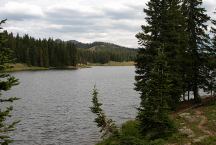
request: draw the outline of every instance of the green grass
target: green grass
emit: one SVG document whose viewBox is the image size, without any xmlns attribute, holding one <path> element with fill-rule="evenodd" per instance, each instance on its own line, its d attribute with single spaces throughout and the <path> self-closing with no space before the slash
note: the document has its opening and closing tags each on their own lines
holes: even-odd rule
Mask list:
<svg viewBox="0 0 216 145">
<path fill-rule="evenodd" d="M 216 132 L 216 103 L 215 105 L 211 105 L 207 107 L 205 107 L 204 106 L 203 111 L 205 115 L 208 119 L 208 124 L 206 124 L 206 129 L 207 127 L 209 131 L 210 129 L 212 132 Z"/>
<path fill-rule="evenodd" d="M 163 145 L 165 141 L 162 139 L 157 140 L 153 141 L 149 141 L 143 137 L 140 133 L 138 128 L 139 122 L 134 120 L 135 121 L 129 121 L 123 124 L 120 130 L 120 132 L 119 136 L 112 136 L 108 138 L 97 144 L 98 145 Z"/>
<path fill-rule="evenodd" d="M 104 64 L 98 63 L 91 63 L 88 65 L 93 66 L 134 66 L 135 63 L 133 61 L 121 62 L 110 61 L 110 62 Z"/>
<path fill-rule="evenodd" d="M 196 145 L 216 145 L 216 137 L 209 137 L 207 138 L 202 141 L 198 143 L 193 144 Z"/>
<path fill-rule="evenodd" d="M 46 67 L 43 67 L 29 66 L 25 64 L 17 63 L 15 64 L 10 64 L 8 65 L 12 67 L 8 69 L 7 68 L 6 72 L 10 72 L 23 71 L 32 71 L 47 70 L 58 69 L 67 70 L 65 69 L 72 70 L 82 68 L 89 68 L 91 67 L 86 65 L 80 64 L 76 67 L 72 66 L 58 67 L 48 67 L 50 68 Z"/>
<path fill-rule="evenodd" d="M 8 69 L 7 68 L 6 72 L 10 72 L 23 71 L 30 71 L 43 70 L 47 70 L 50 68 L 41 67 L 29 66 L 25 64 L 17 63 L 16 64 L 12 64 L 8 65 L 12 67 Z"/>
<path fill-rule="evenodd" d="M 95 63 L 91 63 L 87 65 L 83 64 L 78 64 L 77 67 L 72 66 L 60 67 L 53 67 L 47 68 L 49 67 L 43 67 L 29 66 L 25 64 L 20 63 L 12 64 L 8 64 L 12 67 L 11 68 L 6 70 L 6 72 L 10 72 L 23 71 L 31 71 L 46 70 L 57 69 L 61 69 L 66 70 L 64 69 L 69 69 L 74 70 L 72 69 L 87 68 L 91 68 L 91 66 L 133 66 L 134 64 L 135 63 L 131 61 L 129 62 L 118 62 L 110 61 L 109 63 L 103 64 Z"/>
</svg>

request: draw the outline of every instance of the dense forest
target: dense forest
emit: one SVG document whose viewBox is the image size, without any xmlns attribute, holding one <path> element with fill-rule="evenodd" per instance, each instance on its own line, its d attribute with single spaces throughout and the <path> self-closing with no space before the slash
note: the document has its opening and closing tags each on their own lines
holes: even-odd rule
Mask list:
<svg viewBox="0 0 216 145">
<path fill-rule="evenodd" d="M 87 62 L 94 63 L 106 63 L 110 61 L 122 62 L 125 61 L 133 61 L 136 59 L 137 49 L 133 49 L 120 46 L 110 43 L 100 42 L 96 42 L 88 44 L 80 43 L 81 42 L 74 44 L 79 48 L 78 51 L 78 62 L 86 64 Z"/>
<path fill-rule="evenodd" d="M 48 39 L 36 39 L 27 35 L 21 36 L 17 35 L 15 36 L 11 33 L 5 32 L 6 37 L 7 36 L 8 40 L 6 44 L 7 47 L 13 50 L 16 62 L 20 63 L 24 63 L 30 66 L 51 67 L 77 66 L 77 64 L 98 63 L 106 63 L 110 61 L 115 61 L 120 62 L 127 61 L 131 61 L 135 60 L 136 54 L 136 50 L 123 47 L 114 44 L 101 42 L 96 42 L 89 44 L 82 43 L 77 41 L 63 41 L 59 39 L 54 40 L 50 38 Z"/>
<path fill-rule="evenodd" d="M 77 49 L 73 43 L 67 43 L 62 41 L 50 39 L 46 40 L 47 39 L 40 40 L 42 39 L 34 39 L 34 38 L 27 35 L 25 35 L 22 37 L 18 35 L 14 37 L 12 33 L 8 34 L 5 32 L 7 35 L 8 40 L 7 43 L 7 47 L 13 50 L 14 54 L 15 61 L 19 63 L 25 63 L 30 66 L 50 67 L 71 66 L 76 66 L 77 62 Z"/>
</svg>

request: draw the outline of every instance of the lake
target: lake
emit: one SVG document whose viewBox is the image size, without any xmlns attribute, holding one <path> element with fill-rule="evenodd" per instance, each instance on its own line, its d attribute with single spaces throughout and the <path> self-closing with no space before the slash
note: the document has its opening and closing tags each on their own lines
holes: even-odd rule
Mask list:
<svg viewBox="0 0 216 145">
<path fill-rule="evenodd" d="M 139 104 L 139 96 L 137 92 L 133 90 L 134 84 L 135 68 L 132 66 L 127 66 L 123 67 L 97 67 L 75 70 L 60 70 L 40 71 L 16 72 L 11 74 L 20 80 L 20 85 L 16 86 L 10 91 L 5 94 L 22 98 L 14 103 L 13 119 L 21 120 L 13 134 L 15 141 L 12 145 L 93 145 L 100 140 L 100 135 L 99 130 L 93 121 L 95 117 L 90 111 L 92 90 L 95 84 L 99 92 L 99 100 L 103 103 L 103 107 L 108 117 L 112 118 L 119 125 L 128 120 L 136 118 L 136 108 Z"/>
</svg>

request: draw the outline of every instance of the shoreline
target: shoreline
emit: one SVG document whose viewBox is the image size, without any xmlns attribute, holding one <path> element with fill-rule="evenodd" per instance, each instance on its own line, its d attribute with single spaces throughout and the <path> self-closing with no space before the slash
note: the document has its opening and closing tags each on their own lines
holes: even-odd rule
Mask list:
<svg viewBox="0 0 216 145">
<path fill-rule="evenodd" d="M 4 72 L 14 72 L 29 71 L 41 71 L 56 70 L 75 70 L 85 68 L 91 68 L 89 67 L 85 66 L 87 67 L 52 67 L 48 68 L 44 67 L 31 67 L 17 68 L 13 68 L 5 70 Z"/>
<path fill-rule="evenodd" d="M 135 62 L 133 61 L 127 61 L 119 62 L 111 61 L 109 62 L 104 64 L 100 63 L 92 63 L 86 64 L 89 66 L 134 66 L 135 64 Z"/>
<path fill-rule="evenodd" d="M 104 64 L 98 63 L 81 64 L 78 64 L 75 68 L 75 66 L 52 67 L 41 67 L 33 66 L 29 66 L 25 64 L 18 63 L 16 64 L 12 64 L 9 66 L 13 67 L 4 71 L 5 72 L 11 72 L 28 71 L 37 71 L 54 70 L 74 70 L 86 68 L 90 68 L 96 66 L 134 66 L 135 63 L 131 61 L 129 62 L 116 62 L 112 61 Z"/>
</svg>

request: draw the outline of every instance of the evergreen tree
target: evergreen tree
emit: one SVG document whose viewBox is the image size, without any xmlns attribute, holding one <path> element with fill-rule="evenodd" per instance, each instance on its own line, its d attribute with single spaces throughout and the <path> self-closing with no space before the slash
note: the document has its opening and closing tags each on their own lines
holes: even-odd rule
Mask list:
<svg viewBox="0 0 216 145">
<path fill-rule="evenodd" d="M 184 71 L 186 63 L 185 61 L 186 57 L 187 39 L 188 39 L 187 34 L 185 31 L 186 27 L 186 20 L 183 15 L 181 9 L 181 4 L 180 0 L 162 0 L 162 4 L 161 19 L 160 40 L 160 44 L 164 49 L 164 54 L 166 55 L 169 74 L 170 86 L 172 86 L 172 90 L 171 88 L 170 93 L 171 98 L 167 101 L 169 101 L 169 106 L 175 109 L 180 101 L 182 96 L 185 92 L 184 85 Z"/>
<path fill-rule="evenodd" d="M 206 13 L 205 15 L 206 10 L 200 6 L 202 6 L 202 0 L 184 0 L 183 2 L 183 6 L 184 14 L 187 19 L 187 29 L 189 41 L 188 42 L 188 47 L 189 45 L 187 52 L 189 53 L 190 59 L 188 62 L 190 62 L 190 66 L 188 68 L 188 75 L 190 79 L 191 80 L 188 81 L 192 83 L 190 85 L 194 95 L 194 98 L 196 102 L 200 102 L 199 89 L 199 87 L 201 87 L 205 81 L 205 74 L 203 74 L 204 70 L 205 70 L 204 66 L 204 62 L 206 61 L 205 54 L 209 47 L 209 37 L 206 32 L 207 28 L 207 24 L 206 24 L 210 19 L 210 18 Z"/>
<path fill-rule="evenodd" d="M 18 84 L 18 80 L 8 74 L 2 72 L 4 71 L 4 70 L 8 68 L 7 63 L 10 63 L 12 59 L 11 56 L 11 49 L 7 48 L 5 44 L 6 41 L 5 34 L 4 32 L 0 32 L 0 93 L 3 91 L 7 91 L 11 89 L 13 86 Z M 14 130 L 14 125 L 19 122 L 14 122 L 10 124 L 6 123 L 7 118 L 11 116 L 12 107 L 6 107 L 8 108 L 3 107 L 3 104 L 17 100 L 17 98 L 13 97 L 7 98 L 2 96 L 2 94 L 0 94 L 0 101 L 2 109 L 1 107 L 0 111 L 0 144 L 3 145 L 7 145 L 12 142 L 12 141 L 9 135 L 8 137 L 8 132 Z M 4 23 L 5 23 L 6 20 L 3 20 L 0 22 L 0 26 Z M 2 29 L 2 27 L 0 27 L 0 29 Z"/>
<path fill-rule="evenodd" d="M 170 90 L 173 88 L 168 85 L 170 84 L 168 67 L 166 62 L 166 56 L 164 55 L 163 48 L 162 49 L 158 49 L 158 55 L 155 57 L 154 66 L 149 74 L 151 79 L 146 82 L 146 86 L 142 89 L 141 104 L 137 118 L 141 122 L 141 126 L 140 127 L 143 134 L 150 139 L 154 139 L 163 137 L 168 135 L 173 132 L 174 127 L 168 115 L 169 111 L 169 106 L 168 108 L 167 100 L 171 97 L 170 94 Z"/>
<path fill-rule="evenodd" d="M 150 72 L 153 66 L 154 62 L 154 58 L 157 53 L 157 48 L 159 48 L 159 32 L 160 34 L 159 28 L 160 24 L 159 20 L 160 16 L 160 7 L 161 1 L 157 0 L 150 0 L 147 4 L 148 9 L 144 9 L 144 13 L 147 15 L 146 20 L 148 24 L 149 25 L 144 25 L 142 26 L 142 30 L 143 32 L 137 34 L 136 37 L 138 38 L 139 42 L 139 43 L 142 47 L 143 48 L 139 48 L 136 61 L 136 73 L 137 75 L 135 76 L 136 82 L 136 90 L 141 92 L 141 97 L 143 93 L 145 93 L 142 88 L 145 88 L 146 84 L 150 78 Z"/>
<path fill-rule="evenodd" d="M 143 133 L 152 137 L 158 137 L 165 133 L 169 133 L 169 131 L 172 131 L 172 124 L 169 119 L 168 114 L 168 110 L 176 108 L 186 90 L 185 81 L 186 80 L 185 76 L 186 72 L 184 71 L 186 63 L 185 59 L 187 58 L 188 34 L 185 30 L 186 30 L 187 26 L 186 20 L 182 12 L 181 1 L 179 0 L 150 0 L 147 5 L 149 9 L 143 9 L 147 16 L 146 19 L 148 25 L 142 26 L 143 33 L 136 34 L 139 40 L 139 44 L 144 48 L 140 48 L 138 54 L 136 62 L 136 90 L 141 92 L 141 102 L 137 118 L 141 121 L 141 128 Z"/>
<path fill-rule="evenodd" d="M 169 45 L 165 37 L 165 32 L 166 28 L 170 26 L 165 20 L 164 18 L 169 16 L 167 16 L 169 7 L 168 1 L 162 0 L 150 0 L 147 5 L 149 9 L 143 9 L 147 16 L 146 19 L 148 25 L 142 26 L 143 33 L 136 34 L 139 40 L 139 44 L 144 48 L 140 48 L 138 54 L 136 63 L 136 90 L 141 92 L 141 103 L 139 108 L 139 112 L 137 117 L 141 124 L 140 128 L 141 128 L 142 133 L 150 138 L 157 138 L 164 135 L 168 134 L 172 129 L 172 124 L 169 119 L 168 114 L 168 106 L 167 102 L 170 100 L 171 96 L 170 82 L 172 81 L 170 78 L 171 73 L 169 71 L 171 67 L 167 65 L 169 60 L 167 56 L 169 51 Z M 170 46 L 170 49 L 175 49 Z"/>
<path fill-rule="evenodd" d="M 108 119 L 103 111 L 101 107 L 102 105 L 103 104 L 99 103 L 98 98 L 98 92 L 96 88 L 97 87 L 94 87 L 92 95 L 92 100 L 93 106 L 91 107 L 90 108 L 93 114 L 94 113 L 97 117 L 95 119 L 95 123 L 97 123 L 97 126 L 101 128 L 100 132 L 104 133 L 102 134 L 102 138 L 108 136 L 114 135 L 118 135 L 119 132 L 118 131 L 117 127 L 112 119 Z"/>
<path fill-rule="evenodd" d="M 213 33 L 212 41 L 211 39 L 212 44 L 211 48 L 208 54 L 207 68 L 208 68 L 206 73 L 207 73 L 205 88 L 206 91 L 209 92 L 210 92 L 211 96 L 215 95 L 216 91 L 216 27 L 215 29 L 216 25 L 216 20 L 212 20 L 213 27 L 212 25 L 211 30 L 212 35 Z"/>
</svg>

